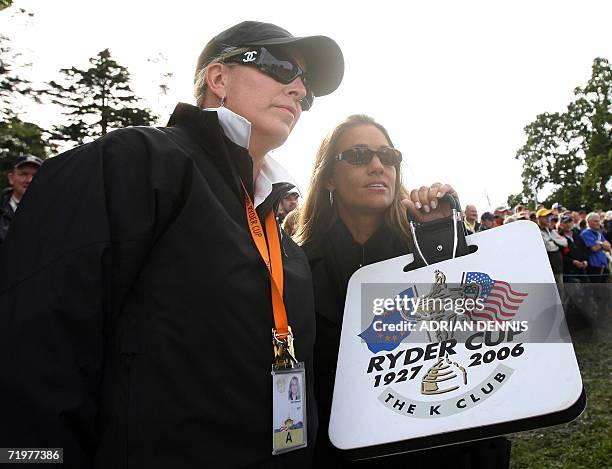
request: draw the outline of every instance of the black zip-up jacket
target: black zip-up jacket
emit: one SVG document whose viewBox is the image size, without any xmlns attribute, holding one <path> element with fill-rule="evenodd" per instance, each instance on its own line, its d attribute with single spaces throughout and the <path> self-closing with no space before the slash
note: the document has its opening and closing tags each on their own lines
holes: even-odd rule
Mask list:
<svg viewBox="0 0 612 469">
<path fill-rule="evenodd" d="M 580 235 L 576 235 L 574 231 L 571 238 L 562 234 L 566 238 L 568 243 L 567 247 L 560 248 L 562 254 L 563 264 L 563 274 L 574 277 L 579 280 L 584 280 L 585 278 L 586 269 L 580 269 L 573 265 L 573 260 L 582 261 L 588 261 L 589 251 Z"/>
<path fill-rule="evenodd" d="M 319 409 L 320 430 L 317 441 L 316 454 L 316 463 L 328 461 L 332 467 L 342 466 L 342 458 L 329 441 L 328 432 L 341 331 L 348 282 L 353 273 L 362 266 L 410 253 L 408 246 L 383 224 L 363 245 L 355 242 L 347 227 L 339 218 L 333 225 L 318 241 L 307 243 L 302 246 L 308 257 L 312 271 L 315 297 L 316 324 L 315 367 L 315 391 Z M 389 460 L 381 460 L 385 465 Z"/>
<path fill-rule="evenodd" d="M 315 325 L 311 277 L 306 256 L 287 236 L 283 236 L 284 297 L 289 323 L 294 331 L 297 358 L 306 363 L 309 448 L 272 457 L 272 313 L 269 275 L 248 230 L 240 177 L 253 197 L 252 161 L 246 150 L 224 137 L 215 112 L 203 112 L 192 106 L 179 104 L 166 128 L 127 128 L 46 161 L 20 205 L 0 259 L 0 447 L 64 447 L 64 467 L 116 469 L 267 467 L 308 467 L 317 427 L 312 374 Z M 291 185 L 280 184 L 257 209 L 262 220 Z"/>
<path fill-rule="evenodd" d="M 315 392 L 319 407 L 319 431 L 315 451 L 316 468 L 326 463 L 329 467 L 374 468 L 394 469 L 399 468 L 419 468 L 438 469 L 452 467 L 458 469 L 505 469 L 509 468 L 510 442 L 504 438 L 493 438 L 474 443 L 467 443 L 351 463 L 345 460 L 338 450 L 333 447 L 328 437 L 328 432 L 344 308 L 349 279 L 356 270 L 363 266 L 410 253 L 410 247 L 396 233 L 384 224 L 363 244 L 355 242 L 349 230 L 341 220 L 337 219 L 333 225 L 318 241 L 307 243 L 302 246 L 308 257 L 311 266 L 315 296 L 316 326 L 315 365 Z M 417 260 L 410 264 L 408 271 L 422 267 L 422 263 Z"/>
</svg>

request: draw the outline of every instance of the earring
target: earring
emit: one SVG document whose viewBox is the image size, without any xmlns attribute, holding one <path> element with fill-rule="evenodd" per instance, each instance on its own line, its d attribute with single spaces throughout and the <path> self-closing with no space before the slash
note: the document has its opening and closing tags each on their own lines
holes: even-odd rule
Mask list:
<svg viewBox="0 0 612 469">
<path fill-rule="evenodd" d="M 329 191 L 329 198 L 330 206 L 333 206 L 334 202 L 334 196 L 332 191 Z"/>
<path fill-rule="evenodd" d="M 224 95 L 222 98 L 221 96 L 221 99 L 219 107 L 224 107 L 225 99 Z"/>
</svg>

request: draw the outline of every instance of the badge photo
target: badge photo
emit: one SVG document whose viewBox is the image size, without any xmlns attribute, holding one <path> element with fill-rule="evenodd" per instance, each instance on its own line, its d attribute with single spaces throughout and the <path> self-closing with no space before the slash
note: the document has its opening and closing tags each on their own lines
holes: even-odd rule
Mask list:
<svg viewBox="0 0 612 469">
<path fill-rule="evenodd" d="M 272 370 L 273 398 L 273 454 L 278 454 L 305 447 L 307 443 L 306 422 L 305 372 L 303 367 L 296 367 L 292 368 Z"/>
</svg>

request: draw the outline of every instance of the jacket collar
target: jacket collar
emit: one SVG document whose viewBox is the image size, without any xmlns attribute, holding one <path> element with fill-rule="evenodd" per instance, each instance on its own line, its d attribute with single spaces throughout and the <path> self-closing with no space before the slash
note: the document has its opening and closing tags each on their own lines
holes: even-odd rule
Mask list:
<svg viewBox="0 0 612 469">
<path fill-rule="evenodd" d="M 328 253 L 335 252 L 339 253 L 339 258 L 348 261 L 348 259 L 358 260 L 361 264 L 366 265 L 408 253 L 410 250 L 407 243 L 403 241 L 384 222 L 363 245 L 354 240 L 349 230 L 341 219 L 337 217 L 327 232 L 317 242 L 302 246 L 306 252 L 310 261 L 322 258 Z"/>
<path fill-rule="evenodd" d="M 239 177 L 234 183 L 242 198 L 240 179 L 243 180 L 249 194 L 253 200 L 255 207 L 262 205 L 272 194 L 274 198 L 281 198 L 277 191 L 284 192 L 293 189 L 296 185 L 291 175 L 275 160 L 269 154 L 264 157 L 264 164 L 259 174 L 253 192 L 252 173 L 252 160 L 248 153 L 251 131 L 251 123 L 245 118 L 224 107 L 201 110 L 194 106 L 179 102 L 168 123 L 168 127 L 179 124 L 190 129 L 201 145 L 208 151 L 212 153 L 222 172 L 229 178 L 236 180 L 236 169 Z M 227 157 L 218 159 L 217 153 Z M 278 200 L 274 200 L 272 204 L 264 204 L 273 206 Z M 209 132 L 201 131 L 209 128 Z M 221 161 L 227 158 L 231 161 Z M 209 139 L 214 135 L 213 141 Z"/>
<path fill-rule="evenodd" d="M 251 127 L 251 123 L 245 118 L 224 107 L 218 107 L 216 108 L 207 108 L 202 111 L 208 112 L 215 112 L 217 115 L 219 123 L 226 137 L 236 144 L 248 150 L 250 141 Z"/>
</svg>

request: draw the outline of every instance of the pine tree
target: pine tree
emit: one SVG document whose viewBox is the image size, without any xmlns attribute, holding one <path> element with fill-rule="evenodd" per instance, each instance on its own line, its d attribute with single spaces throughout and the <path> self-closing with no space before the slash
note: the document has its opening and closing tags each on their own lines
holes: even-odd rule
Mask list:
<svg viewBox="0 0 612 469">
<path fill-rule="evenodd" d="M 136 97 L 130 86 L 130 75 L 126 67 L 121 66 L 112 58 L 109 50 L 105 49 L 89 60 L 91 67 L 87 69 L 79 69 L 75 67 L 61 69 L 60 73 L 64 76 L 62 82 L 51 81 L 45 92 L 50 97 L 52 102 L 63 107 L 67 122 L 63 125 L 55 126 L 52 133 L 54 140 L 64 141 L 82 144 L 104 135 L 110 130 L 131 125 L 149 125 L 157 118 L 149 109 L 137 106 L 140 99 Z"/>
<path fill-rule="evenodd" d="M 52 148 L 47 141 L 45 130 L 33 123 L 22 121 L 19 116 L 19 104 L 25 98 L 37 100 L 37 93 L 32 87 L 30 82 L 17 71 L 26 66 L 19 54 L 12 49 L 8 36 L 0 35 L 0 189 L 6 182 L 6 174 L 12 167 L 16 158 L 25 153 L 33 154 L 44 159 Z M 11 15 L 11 18 L 23 17 L 32 18 L 33 14 L 23 9 L 1 11 L 12 5 L 10 0 L 0 0 L 0 11 L 4 14 Z"/>
</svg>

